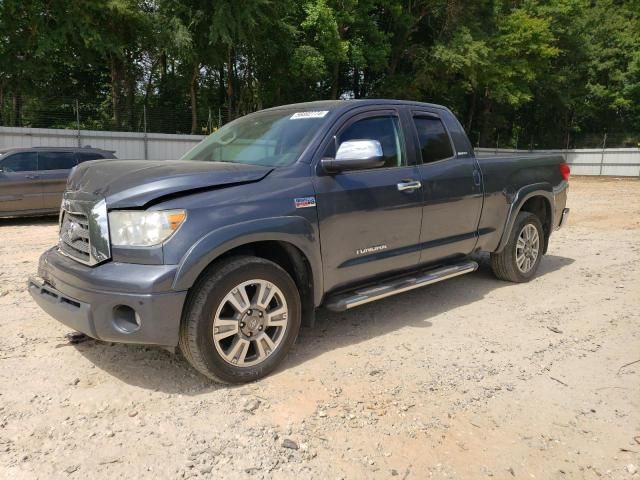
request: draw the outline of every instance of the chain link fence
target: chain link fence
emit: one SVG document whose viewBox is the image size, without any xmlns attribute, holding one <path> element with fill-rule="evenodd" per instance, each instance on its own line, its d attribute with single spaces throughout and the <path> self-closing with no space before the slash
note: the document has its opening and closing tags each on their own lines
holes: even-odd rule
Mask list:
<svg viewBox="0 0 640 480">
<path fill-rule="evenodd" d="M 16 118 L 16 108 L 0 107 L 0 148 L 44 146 L 75 147 L 89 146 L 114 151 L 119 158 L 144 159 L 177 159 L 209 134 L 230 120 L 228 108 L 202 106 L 198 108 L 198 115 L 194 119 L 188 104 L 178 108 L 167 108 L 157 105 L 140 104 L 126 109 L 127 115 L 114 117 L 103 112 L 114 110 L 107 105 L 101 110 L 92 103 L 82 103 L 74 98 L 67 101 L 40 101 L 27 103 L 20 108 L 20 115 Z M 566 144 L 543 149 L 533 139 L 526 145 L 519 145 L 517 149 L 504 148 L 496 136 L 495 145 L 476 145 L 476 152 L 479 156 L 521 153 L 534 150 L 562 154 L 572 166 L 575 174 L 594 175 L 638 176 L 640 172 L 640 134 L 604 132 L 600 134 L 584 134 L 570 138 Z"/>
<path fill-rule="evenodd" d="M 26 101 L 17 107 L 14 102 L 0 101 L 0 126 L 99 131 L 207 135 L 232 119 L 229 109 L 226 105 L 210 101 L 206 98 L 199 99 L 195 119 L 188 100 L 163 100 L 155 98 L 144 101 L 137 99 L 135 103 L 130 105 L 126 103 L 115 105 L 107 98 L 102 100 L 88 101 L 75 98 L 61 99 L 39 98 Z M 515 148 L 521 150 L 595 148 L 640 148 L 640 132 L 604 132 L 572 132 L 567 135 L 559 132 L 556 139 L 538 138 L 534 135 L 508 142 L 505 134 L 495 132 L 491 140 L 484 141 L 480 144 L 474 141 L 475 147 L 486 148 Z M 478 139 L 478 132 L 470 132 L 470 138 Z M 238 112 L 244 114 L 251 112 Z"/>
<path fill-rule="evenodd" d="M 227 106 L 203 103 L 199 104 L 194 118 L 189 104 L 165 105 L 154 103 L 137 103 L 133 105 L 122 105 L 115 107 L 112 102 L 102 103 L 84 103 L 77 99 L 44 99 L 32 100 L 16 106 L 15 98 L 13 102 L 0 102 L 0 126 L 12 127 L 59 129 L 90 130 L 102 131 L 207 135 L 231 119 Z"/>
<path fill-rule="evenodd" d="M 476 132 L 470 136 L 477 139 L 474 143 L 476 148 L 498 149 L 509 148 L 520 150 L 527 150 L 531 151 L 543 149 L 573 149 L 594 148 L 598 149 L 609 148 L 640 148 L 640 132 L 618 132 L 610 133 L 605 131 L 598 133 L 574 133 L 566 134 L 558 133 L 555 139 L 544 138 L 538 139 L 534 136 L 530 137 L 525 142 L 522 138 L 509 142 L 506 138 L 496 134 L 492 139 L 480 142 L 477 141 L 478 135 Z"/>
</svg>

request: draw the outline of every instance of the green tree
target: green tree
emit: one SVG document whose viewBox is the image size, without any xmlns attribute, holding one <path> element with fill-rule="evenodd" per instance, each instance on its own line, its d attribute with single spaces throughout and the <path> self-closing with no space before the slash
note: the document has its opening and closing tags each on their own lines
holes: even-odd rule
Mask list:
<svg viewBox="0 0 640 480">
<path fill-rule="evenodd" d="M 393 97 L 444 103 L 457 113 L 477 145 L 563 147 L 601 143 L 605 130 L 614 143 L 636 145 L 640 140 L 640 0 L 479 0 L 472 2 L 457 0 L 184 0 L 3 0 L 0 4 L 0 120 L 2 124 L 62 127 L 75 125 L 75 100 L 80 104 L 81 124 L 91 128 L 142 129 L 142 108 L 146 109 L 150 130 L 201 133 L 206 122 L 209 128 L 219 111 L 224 121 L 258 109 L 285 103 L 331 98 Z"/>
</svg>

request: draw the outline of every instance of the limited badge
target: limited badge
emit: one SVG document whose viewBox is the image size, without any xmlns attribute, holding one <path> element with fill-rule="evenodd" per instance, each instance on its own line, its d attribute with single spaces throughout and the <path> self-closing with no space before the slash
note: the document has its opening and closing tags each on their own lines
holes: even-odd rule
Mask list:
<svg viewBox="0 0 640 480">
<path fill-rule="evenodd" d="M 379 244 L 381 245 L 377 245 L 369 247 L 358 249 L 356 251 L 356 255 L 362 255 L 375 253 L 381 251 L 385 250 L 389 247 L 385 244 Z"/>
<path fill-rule="evenodd" d="M 316 207 L 316 201 L 315 197 L 311 196 L 312 197 L 307 197 L 295 198 L 294 200 L 295 206 L 298 210 L 300 208 L 305 208 Z"/>
</svg>

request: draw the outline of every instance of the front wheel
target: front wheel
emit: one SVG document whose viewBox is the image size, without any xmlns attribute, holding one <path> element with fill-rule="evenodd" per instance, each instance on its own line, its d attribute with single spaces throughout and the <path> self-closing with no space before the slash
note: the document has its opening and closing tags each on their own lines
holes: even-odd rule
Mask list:
<svg viewBox="0 0 640 480">
<path fill-rule="evenodd" d="M 180 333 L 180 349 L 187 360 L 199 371 L 211 379 L 225 383 L 240 383 L 260 379 L 273 371 L 284 358 L 296 339 L 301 323 L 301 302 L 295 283 L 285 270 L 273 262 L 257 257 L 233 257 L 213 265 L 196 284 L 186 306 Z"/>
<path fill-rule="evenodd" d="M 495 276 L 500 279 L 518 283 L 527 282 L 533 278 L 538 268 L 544 249 L 545 239 L 541 222 L 535 214 L 528 212 L 519 212 L 511 232 L 510 239 L 501 253 L 491 253 L 491 266 Z"/>
</svg>

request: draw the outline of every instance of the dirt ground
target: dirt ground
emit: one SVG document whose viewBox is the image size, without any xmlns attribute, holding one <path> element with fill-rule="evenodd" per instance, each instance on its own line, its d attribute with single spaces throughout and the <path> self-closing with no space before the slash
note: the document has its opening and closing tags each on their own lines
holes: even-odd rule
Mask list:
<svg viewBox="0 0 640 480">
<path fill-rule="evenodd" d="M 275 374 L 258 383 L 235 387 L 213 385 L 193 371 L 184 360 L 161 349 L 92 342 L 70 345 L 64 336 L 69 330 L 38 309 L 24 289 L 28 274 L 35 272 L 39 253 L 57 241 L 55 220 L 0 220 L 0 478 L 142 478 L 413 479 L 440 478 L 555 479 L 640 478 L 640 363 L 629 364 L 640 359 L 640 180 L 574 178 L 571 183 L 569 227 L 555 233 L 536 279 L 520 286 L 494 280 L 484 257 L 478 272 L 368 305 L 343 314 L 321 312 L 314 330 L 303 330 L 293 353 Z"/>
</svg>

